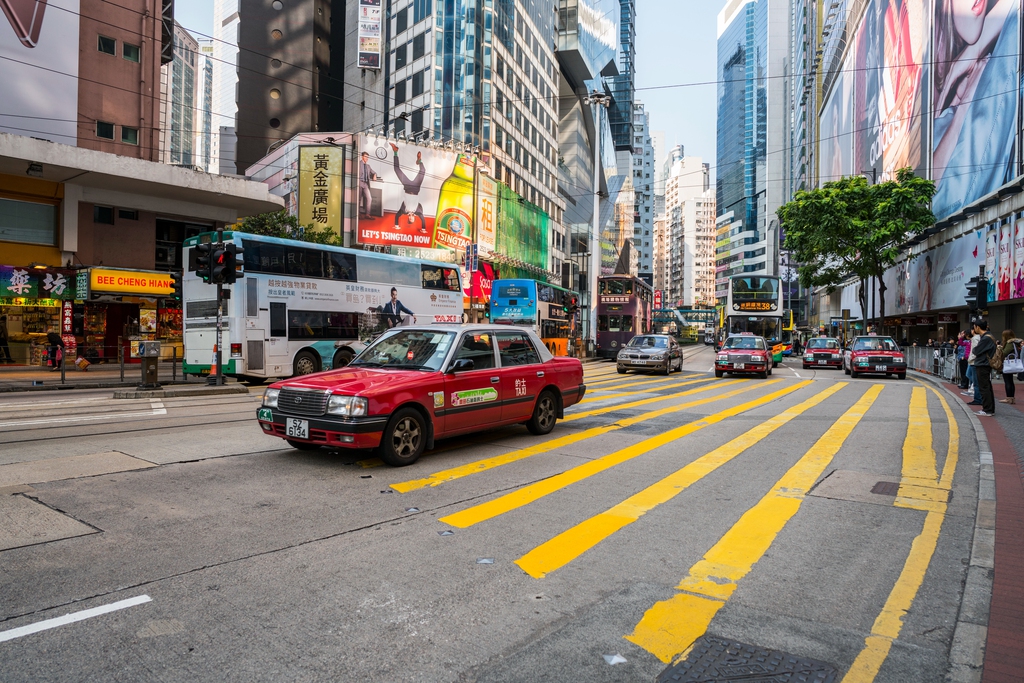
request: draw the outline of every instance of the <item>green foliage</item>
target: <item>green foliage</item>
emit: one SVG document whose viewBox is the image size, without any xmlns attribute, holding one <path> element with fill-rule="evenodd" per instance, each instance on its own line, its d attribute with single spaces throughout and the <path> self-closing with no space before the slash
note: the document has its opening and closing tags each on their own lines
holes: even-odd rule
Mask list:
<svg viewBox="0 0 1024 683">
<path fill-rule="evenodd" d="M 312 225 L 300 226 L 297 217 L 282 210 L 278 212 L 266 213 L 248 217 L 241 220 L 238 229 L 244 232 L 257 235 L 299 240 L 319 244 L 342 246 L 341 237 L 328 229 L 319 229 Z"/>
<path fill-rule="evenodd" d="M 856 277 L 862 281 L 875 276 L 879 286 L 880 315 L 884 316 L 884 272 L 896 263 L 905 242 L 935 223 L 935 218 L 928 207 L 935 190 L 934 182 L 916 176 L 910 167 L 897 170 L 896 180 L 870 185 L 864 177 L 853 176 L 826 183 L 819 189 L 797 192 L 793 200 L 778 209 L 777 213 L 785 234 L 785 247 L 793 252 L 796 261 L 802 264 L 798 270 L 801 285 L 833 289 L 851 277 Z"/>
</svg>

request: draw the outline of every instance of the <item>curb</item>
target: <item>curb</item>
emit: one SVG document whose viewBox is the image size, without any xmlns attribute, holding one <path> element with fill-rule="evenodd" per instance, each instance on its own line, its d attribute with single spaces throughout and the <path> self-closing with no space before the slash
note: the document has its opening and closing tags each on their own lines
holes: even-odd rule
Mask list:
<svg viewBox="0 0 1024 683">
<path fill-rule="evenodd" d="M 95 389 L 104 389 L 113 388 L 117 389 L 137 386 L 138 381 L 128 382 L 118 382 L 95 382 L 59 384 L 47 384 L 35 386 L 0 386 L 0 393 L 7 393 L 72 390 Z M 173 382 L 167 382 L 166 384 L 177 386 L 185 386 L 182 384 L 176 384 Z M 192 385 L 195 383 L 188 383 Z"/>
<path fill-rule="evenodd" d="M 945 678 L 946 683 L 979 683 L 982 678 L 993 584 L 996 496 L 993 457 L 988 439 L 979 419 L 959 398 L 954 396 L 955 402 L 967 416 L 973 428 L 979 449 L 979 466 L 978 501 L 971 553 L 959 611 L 949 652 L 950 665 Z M 919 376 L 937 385 L 939 389 L 952 396 L 951 391 L 932 375 L 918 372 Z"/>
<path fill-rule="evenodd" d="M 114 392 L 113 399 L 160 398 L 167 398 L 230 394 L 249 394 L 248 388 L 240 384 L 220 386 L 190 386 L 173 387 L 165 389 L 123 389 Z"/>
</svg>

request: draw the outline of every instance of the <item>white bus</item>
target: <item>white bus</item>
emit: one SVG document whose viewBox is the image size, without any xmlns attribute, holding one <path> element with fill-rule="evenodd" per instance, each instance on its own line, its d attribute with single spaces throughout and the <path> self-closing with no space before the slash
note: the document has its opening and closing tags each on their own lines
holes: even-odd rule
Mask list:
<svg viewBox="0 0 1024 683">
<path fill-rule="evenodd" d="M 727 303 L 724 313 L 725 323 L 725 336 L 748 333 L 764 337 L 771 348 L 775 367 L 782 361 L 784 345 L 782 341 L 783 317 L 784 313 L 780 278 L 774 276 L 758 275 L 737 275 L 730 278 Z"/>
<path fill-rule="evenodd" d="M 257 383 L 266 379 L 312 373 L 346 365 L 370 339 L 391 326 L 409 323 L 461 323 L 463 319 L 463 292 L 458 266 L 373 252 L 225 231 L 223 240 L 241 247 L 244 270 L 234 285 L 225 287 L 232 295 L 224 302 L 221 359 L 224 374 Z M 184 242 L 183 311 L 185 357 L 183 368 L 186 374 L 202 375 L 211 373 L 216 335 L 216 286 L 204 283 L 196 274 L 196 244 L 215 241 L 217 233 L 203 233 Z M 400 305 L 392 307 L 392 291 Z"/>
</svg>

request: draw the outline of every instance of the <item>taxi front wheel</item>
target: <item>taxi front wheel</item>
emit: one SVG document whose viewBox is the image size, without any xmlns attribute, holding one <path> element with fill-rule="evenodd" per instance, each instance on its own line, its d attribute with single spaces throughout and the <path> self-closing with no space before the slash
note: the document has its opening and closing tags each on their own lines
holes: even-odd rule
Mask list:
<svg viewBox="0 0 1024 683">
<path fill-rule="evenodd" d="M 394 413 L 388 423 L 383 435 L 379 449 L 381 458 L 386 464 L 398 467 L 412 464 L 419 458 L 425 448 L 427 432 L 426 426 L 423 416 L 413 408 L 403 408 Z"/>
<path fill-rule="evenodd" d="M 551 391 L 545 390 L 540 395 L 535 405 L 532 417 L 526 424 L 529 431 L 535 435 L 545 435 L 551 432 L 555 425 L 557 418 L 557 402 L 555 397 Z"/>
</svg>

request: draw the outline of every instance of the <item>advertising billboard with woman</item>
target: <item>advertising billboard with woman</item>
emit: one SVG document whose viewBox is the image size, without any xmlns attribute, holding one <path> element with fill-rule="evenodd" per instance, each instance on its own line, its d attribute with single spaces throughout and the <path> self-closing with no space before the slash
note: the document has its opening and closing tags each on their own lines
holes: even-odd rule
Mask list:
<svg viewBox="0 0 1024 683">
<path fill-rule="evenodd" d="M 940 219 L 955 213 L 1012 179 L 1016 174 L 1015 148 L 1019 86 L 1017 72 L 1020 47 L 1019 22 L 1020 0 L 935 0 L 934 27 L 933 147 L 932 178 L 938 186 L 932 205 L 933 213 Z"/>
</svg>

